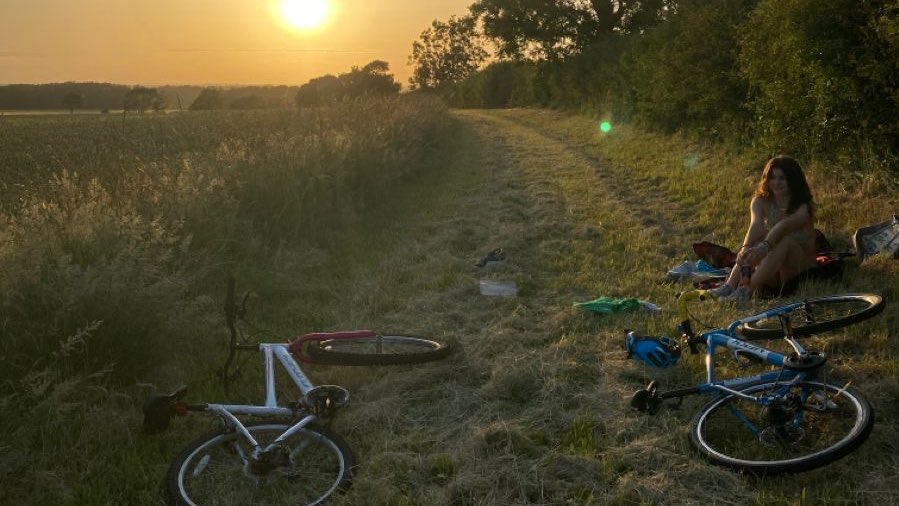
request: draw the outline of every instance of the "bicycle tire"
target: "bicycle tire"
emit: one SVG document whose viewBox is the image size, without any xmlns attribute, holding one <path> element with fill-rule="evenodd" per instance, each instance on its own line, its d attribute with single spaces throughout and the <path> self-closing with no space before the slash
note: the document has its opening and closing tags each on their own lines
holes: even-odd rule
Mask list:
<svg viewBox="0 0 899 506">
<path fill-rule="evenodd" d="M 753 401 L 731 394 L 713 400 L 697 413 L 691 424 L 691 442 L 702 455 L 713 463 L 737 470 L 762 475 L 804 472 L 826 465 L 850 453 L 866 440 L 873 427 L 874 413 L 868 401 L 856 389 L 816 382 L 801 382 L 795 385 L 769 382 L 750 386 L 740 392 L 746 394 L 759 394 L 766 390 L 789 390 L 785 397 L 792 404 L 781 411 L 773 411 Z"/>
<path fill-rule="evenodd" d="M 421 363 L 441 359 L 450 354 L 450 349 L 447 345 L 432 339 L 409 336 L 386 335 L 382 336 L 346 338 L 317 341 L 310 341 L 305 350 L 313 361 L 336 365 L 391 365 Z"/>
<path fill-rule="evenodd" d="M 883 311 L 884 301 L 879 295 L 869 294 L 841 294 L 814 298 L 806 300 L 803 305 L 783 313 L 789 315 L 795 337 L 806 336 L 838 329 L 869 319 Z M 784 337 L 779 319 L 775 316 L 753 322 L 745 323 L 738 328 L 740 334 L 749 340 L 774 339 Z M 787 304 L 767 311 L 775 311 L 793 304 Z"/>
<path fill-rule="evenodd" d="M 316 505 L 322 503 L 333 494 L 350 486 L 355 459 L 348 445 L 341 437 L 322 427 L 307 426 L 288 438 L 286 446 L 289 452 L 284 454 L 285 463 L 277 466 L 262 477 L 252 476 L 246 457 L 253 451 L 245 437 L 239 432 L 227 430 L 215 431 L 193 441 L 172 463 L 165 479 L 169 504 L 178 506 L 204 504 L 233 504 L 237 505 L 274 504 Z M 246 428 L 261 445 L 271 441 L 290 427 L 287 422 L 264 422 L 246 423 Z"/>
</svg>

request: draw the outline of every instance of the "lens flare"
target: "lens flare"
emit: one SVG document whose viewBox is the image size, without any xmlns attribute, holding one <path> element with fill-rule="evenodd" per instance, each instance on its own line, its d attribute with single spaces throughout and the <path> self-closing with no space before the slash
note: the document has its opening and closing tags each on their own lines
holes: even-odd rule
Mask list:
<svg viewBox="0 0 899 506">
<path fill-rule="evenodd" d="M 602 123 L 601 121 L 599 128 L 601 132 L 606 133 L 610 132 L 611 130 L 611 125 L 608 121 L 603 121 Z"/>
</svg>

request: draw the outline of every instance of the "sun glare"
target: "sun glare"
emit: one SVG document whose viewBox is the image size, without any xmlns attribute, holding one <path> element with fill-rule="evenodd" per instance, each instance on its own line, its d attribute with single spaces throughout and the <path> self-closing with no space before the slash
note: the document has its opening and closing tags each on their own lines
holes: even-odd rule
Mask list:
<svg viewBox="0 0 899 506">
<path fill-rule="evenodd" d="M 327 19 L 329 12 L 328 0 L 281 0 L 280 7 L 281 13 L 285 21 L 292 27 L 298 29 L 307 30 L 320 27 Z"/>
</svg>

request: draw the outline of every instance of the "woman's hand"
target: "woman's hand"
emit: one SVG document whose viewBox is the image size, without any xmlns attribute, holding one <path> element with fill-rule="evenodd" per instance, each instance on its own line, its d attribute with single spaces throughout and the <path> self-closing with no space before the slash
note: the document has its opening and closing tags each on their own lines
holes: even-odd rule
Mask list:
<svg viewBox="0 0 899 506">
<path fill-rule="evenodd" d="M 747 263 L 754 266 L 759 264 L 764 257 L 769 253 L 769 247 L 767 241 L 764 241 L 753 247 L 747 249 L 743 253 L 745 263 Z"/>
</svg>

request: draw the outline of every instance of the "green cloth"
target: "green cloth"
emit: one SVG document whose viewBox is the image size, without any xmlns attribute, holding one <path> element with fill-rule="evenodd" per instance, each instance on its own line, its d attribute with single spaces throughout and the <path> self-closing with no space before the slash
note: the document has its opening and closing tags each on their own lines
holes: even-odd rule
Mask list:
<svg viewBox="0 0 899 506">
<path fill-rule="evenodd" d="M 641 307 L 641 302 L 636 298 L 615 298 L 604 296 L 591 301 L 585 302 L 575 302 L 574 306 L 598 313 L 607 314 L 619 312 L 627 310 L 637 309 Z"/>
</svg>

